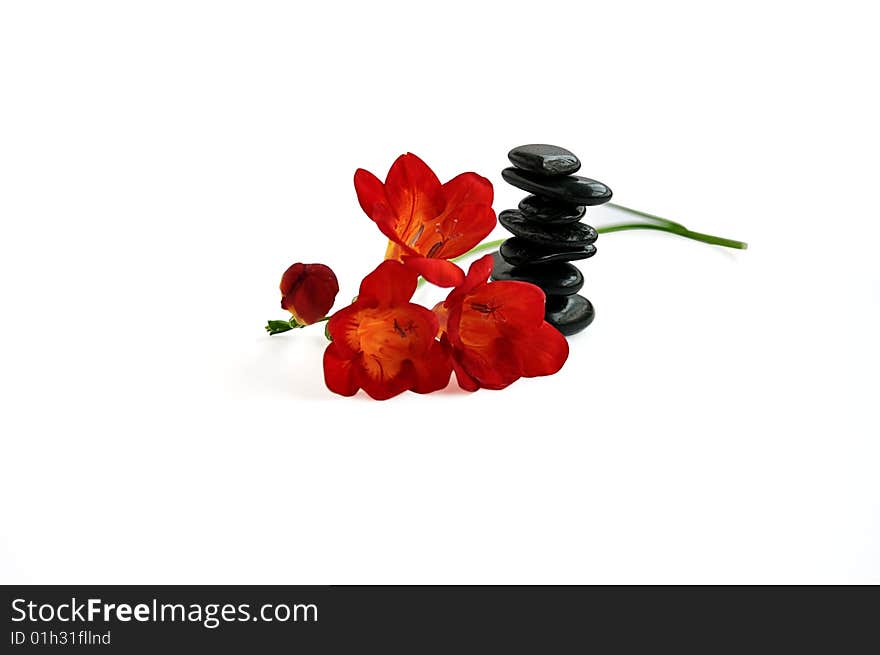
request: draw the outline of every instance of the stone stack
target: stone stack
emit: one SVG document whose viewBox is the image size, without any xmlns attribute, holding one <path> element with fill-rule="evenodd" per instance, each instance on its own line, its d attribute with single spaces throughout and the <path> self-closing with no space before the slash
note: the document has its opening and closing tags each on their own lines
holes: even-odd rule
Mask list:
<svg viewBox="0 0 880 655">
<path fill-rule="evenodd" d="M 531 194 L 520 202 L 517 209 L 503 210 L 498 218 L 502 226 L 514 235 L 502 243 L 495 257 L 492 280 L 516 280 L 535 284 L 545 292 L 547 298 L 545 319 L 565 335 L 572 335 L 586 328 L 594 319 L 594 309 L 590 301 L 577 293 L 585 283 L 582 272 L 568 262 L 589 258 L 596 253 L 595 241 L 598 235 L 594 228 L 582 222 L 587 206 L 603 204 L 611 199 L 612 191 L 600 182 L 573 174 L 580 169 L 581 163 L 573 153 L 561 147 L 544 144 L 531 144 L 517 147 L 509 152 L 508 157 L 514 166 L 502 170 L 502 177 L 508 183 Z"/>
</svg>

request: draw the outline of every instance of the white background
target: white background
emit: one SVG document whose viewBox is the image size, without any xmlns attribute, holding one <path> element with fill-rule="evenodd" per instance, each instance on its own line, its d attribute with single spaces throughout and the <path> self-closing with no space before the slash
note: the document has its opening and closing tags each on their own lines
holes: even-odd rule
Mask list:
<svg viewBox="0 0 880 655">
<path fill-rule="evenodd" d="M 0 583 L 613 583 L 880 582 L 880 492 L 877 406 L 880 320 L 877 188 L 877 40 L 869 3 L 764 2 L 753 3 L 511 2 L 496 3 L 7 2 L 0 5 L 0 308 Z M 340 276 L 342 303 L 383 256 L 386 242 L 357 205 L 351 177 L 358 166 L 384 176 L 397 154 L 415 151 L 445 180 L 469 169 L 496 184 L 496 211 L 514 205 L 523 194 L 500 180 L 508 148 L 526 142 L 557 142 L 581 156 L 584 174 L 609 183 L 618 202 L 684 222 L 694 229 L 749 241 L 748 252 L 729 251 L 654 232 L 600 236 L 598 256 L 581 264 L 598 319 L 571 343 L 571 358 L 557 376 L 518 382 L 503 392 L 409 394 L 387 402 L 333 396 L 323 385 L 321 327 L 270 338 L 262 330 L 267 318 L 283 318 L 276 284 L 293 261 L 328 263 Z M 618 219 L 609 208 L 587 214 L 597 226 Z M 419 292 L 429 306 L 441 295 Z"/>
</svg>

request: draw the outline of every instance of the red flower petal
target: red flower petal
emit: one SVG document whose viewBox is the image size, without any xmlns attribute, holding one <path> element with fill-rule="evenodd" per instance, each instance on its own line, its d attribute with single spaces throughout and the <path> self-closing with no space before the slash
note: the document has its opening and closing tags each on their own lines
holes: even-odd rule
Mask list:
<svg viewBox="0 0 880 655">
<path fill-rule="evenodd" d="M 328 345 L 324 353 L 323 360 L 325 383 L 331 391 L 344 396 L 353 396 L 357 391 L 358 387 L 353 360 L 342 352 L 338 344 L 334 342 Z"/>
<path fill-rule="evenodd" d="M 282 297 L 281 305 L 283 309 L 291 312 L 297 320 L 305 324 L 311 324 L 326 316 L 333 304 L 339 289 L 337 278 L 330 268 L 322 264 L 308 264 L 296 263 L 287 269 L 283 275 L 280 286 Z"/>
<path fill-rule="evenodd" d="M 567 359 L 569 351 L 569 344 L 563 335 L 549 323 L 544 322 L 539 330 L 517 344 L 519 354 L 522 367 L 522 376 L 527 377 L 534 377 L 554 374 L 560 370 Z"/>
<path fill-rule="evenodd" d="M 496 337 L 481 348 L 467 347 L 454 349 L 454 356 L 461 368 L 475 381 L 483 388 L 498 390 L 506 387 L 521 377 L 521 366 L 516 348 L 513 342 L 504 338 Z"/>
<path fill-rule="evenodd" d="M 537 287 L 528 283 L 509 281 L 482 283 L 469 293 L 458 296 L 451 307 L 447 329 L 453 344 L 460 343 L 469 348 L 484 348 L 496 337 L 516 337 L 533 332 L 542 325 L 544 317 L 544 293 Z"/>
<path fill-rule="evenodd" d="M 377 378 L 372 376 L 362 367 L 358 367 L 356 373 L 359 385 L 370 397 L 376 400 L 386 400 L 399 394 L 413 387 L 415 376 L 412 363 L 404 360 L 397 375 L 386 378 Z"/>
<path fill-rule="evenodd" d="M 361 309 L 357 302 L 334 313 L 327 323 L 327 330 L 333 339 L 335 349 L 340 357 L 352 357 L 358 353 L 360 348 L 359 342 L 349 337 L 356 332 L 358 325 L 358 315 Z"/>
<path fill-rule="evenodd" d="M 412 361 L 416 374 L 415 383 L 411 389 L 417 393 L 430 393 L 444 388 L 449 384 L 452 368 L 452 362 L 449 350 L 441 345 L 436 339 L 430 346 L 429 350 L 424 358 Z"/>
<path fill-rule="evenodd" d="M 472 262 L 465 277 L 465 281 L 449 297 L 447 304 L 458 302 L 475 288 L 480 285 L 486 283 L 493 269 L 494 263 L 493 255 L 489 254 L 482 257 Z"/>
<path fill-rule="evenodd" d="M 362 281 L 357 302 L 383 306 L 391 306 L 409 302 L 417 286 L 417 272 L 396 261 L 389 260 L 383 262 Z"/>
<path fill-rule="evenodd" d="M 404 264 L 415 271 L 429 282 L 437 286 L 445 288 L 454 287 L 461 284 L 465 277 L 463 271 L 454 263 L 441 259 L 420 257 L 404 256 Z"/>
<path fill-rule="evenodd" d="M 469 268 L 466 278 L 466 283 L 464 286 L 464 291 L 469 291 L 478 285 L 487 281 L 493 269 L 494 263 L 494 257 L 490 254 L 484 256 L 473 262 Z"/>
<path fill-rule="evenodd" d="M 442 186 L 445 203 L 443 212 L 434 219 L 435 234 L 434 241 L 427 250 L 416 248 L 419 252 L 427 255 L 447 259 L 462 255 L 476 245 L 492 231 L 496 224 L 496 216 L 491 207 L 494 193 L 491 182 L 475 173 L 468 172 L 459 175 Z"/>
<path fill-rule="evenodd" d="M 395 242 L 399 240 L 396 230 L 396 217 L 389 205 L 385 192 L 385 188 L 382 182 L 371 173 L 363 169 L 357 169 L 354 179 L 355 187 L 359 202 L 364 211 L 377 225 L 382 233 L 391 240 Z"/>
<path fill-rule="evenodd" d="M 516 281 L 500 281 L 486 284 L 478 287 L 468 294 L 465 304 L 464 312 L 483 322 L 491 319 L 500 333 L 506 336 L 517 335 L 538 329 L 544 321 L 545 305 L 545 295 L 540 288 L 532 284 Z"/>
<path fill-rule="evenodd" d="M 453 178 L 443 185 L 443 190 L 447 205 L 447 209 L 465 204 L 479 204 L 491 206 L 494 198 L 493 186 L 489 180 L 473 172 L 465 172 Z"/>
<path fill-rule="evenodd" d="M 385 194 L 390 209 L 396 218 L 395 232 L 398 237 L 398 242 L 411 247 L 425 229 L 425 223 L 434 219 L 443 211 L 445 204 L 442 187 L 434 172 L 416 155 L 409 153 L 399 156 L 390 169 L 385 182 Z"/>
<path fill-rule="evenodd" d="M 479 384 L 463 367 L 449 340 L 448 335 L 444 334 L 441 339 L 441 343 L 444 349 L 448 351 L 451 355 L 453 371 L 455 372 L 457 382 L 460 388 L 466 391 L 473 392 L 480 388 Z"/>
<path fill-rule="evenodd" d="M 457 382 L 460 388 L 470 392 L 477 391 L 480 387 L 479 383 L 465 370 L 460 362 L 455 358 L 453 358 L 453 368 L 455 372 Z"/>
<path fill-rule="evenodd" d="M 461 206 L 442 219 L 441 224 L 445 228 L 443 245 L 435 251 L 434 256 L 445 258 L 453 258 L 464 254 L 480 243 L 495 227 L 497 223 L 496 215 L 491 206 L 470 204 Z M 451 219 L 453 226 L 447 227 Z"/>
<path fill-rule="evenodd" d="M 364 169 L 356 169 L 354 177 L 354 183 L 359 203 L 364 212 L 371 218 L 375 220 L 374 215 L 378 208 L 382 208 L 386 213 L 389 209 L 384 187 L 383 183 L 374 175 L 370 172 Z"/>
</svg>

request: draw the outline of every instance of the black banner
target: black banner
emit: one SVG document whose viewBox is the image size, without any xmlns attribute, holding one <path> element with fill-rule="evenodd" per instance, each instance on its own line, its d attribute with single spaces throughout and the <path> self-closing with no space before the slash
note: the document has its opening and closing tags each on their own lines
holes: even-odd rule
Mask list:
<svg viewBox="0 0 880 655">
<path fill-rule="evenodd" d="M 859 652 L 878 648 L 873 628 L 880 611 L 880 594 L 875 587 L 440 587 L 144 586 L 0 586 L 6 628 L 0 651 L 12 653 L 50 650 L 105 653 L 280 652 L 314 653 L 393 652 L 417 653 L 442 647 L 448 652 L 517 652 L 644 651 L 645 647 L 695 648 L 707 652 L 734 645 L 749 652 L 767 650 L 790 651 L 796 644 L 836 652 Z"/>
</svg>

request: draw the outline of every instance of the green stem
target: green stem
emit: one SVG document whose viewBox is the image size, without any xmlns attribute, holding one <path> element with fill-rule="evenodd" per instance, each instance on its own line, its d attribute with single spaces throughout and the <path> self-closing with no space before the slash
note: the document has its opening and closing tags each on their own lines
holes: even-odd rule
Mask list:
<svg viewBox="0 0 880 655">
<path fill-rule="evenodd" d="M 693 231 L 683 227 L 676 227 L 668 225 L 655 225 L 644 223 L 624 223 L 604 226 L 596 229 L 598 233 L 609 233 L 632 230 L 643 229 L 653 230 L 667 232 L 705 243 L 736 249 L 748 249 L 748 243 Z"/>
<path fill-rule="evenodd" d="M 270 336 L 283 333 L 295 329 L 306 327 L 306 324 L 299 323 L 293 318 L 286 320 L 269 320 L 264 329 L 268 332 Z M 317 320 L 312 324 L 315 324 L 329 320 L 330 316 L 327 316 Z"/>
<path fill-rule="evenodd" d="M 747 243 L 697 232 L 690 230 L 681 224 L 643 211 L 612 203 L 608 203 L 609 206 L 621 211 L 655 221 L 660 225 L 641 223 L 626 223 L 609 225 L 598 228 L 597 233 L 608 233 L 638 229 L 647 229 L 667 232 L 702 242 L 737 249 L 747 249 Z"/>
<path fill-rule="evenodd" d="M 608 203 L 606 207 L 612 207 L 618 210 L 636 215 L 645 218 L 656 221 L 666 226 L 679 228 L 684 230 L 688 229 L 684 225 L 652 214 L 613 203 Z"/>
</svg>

